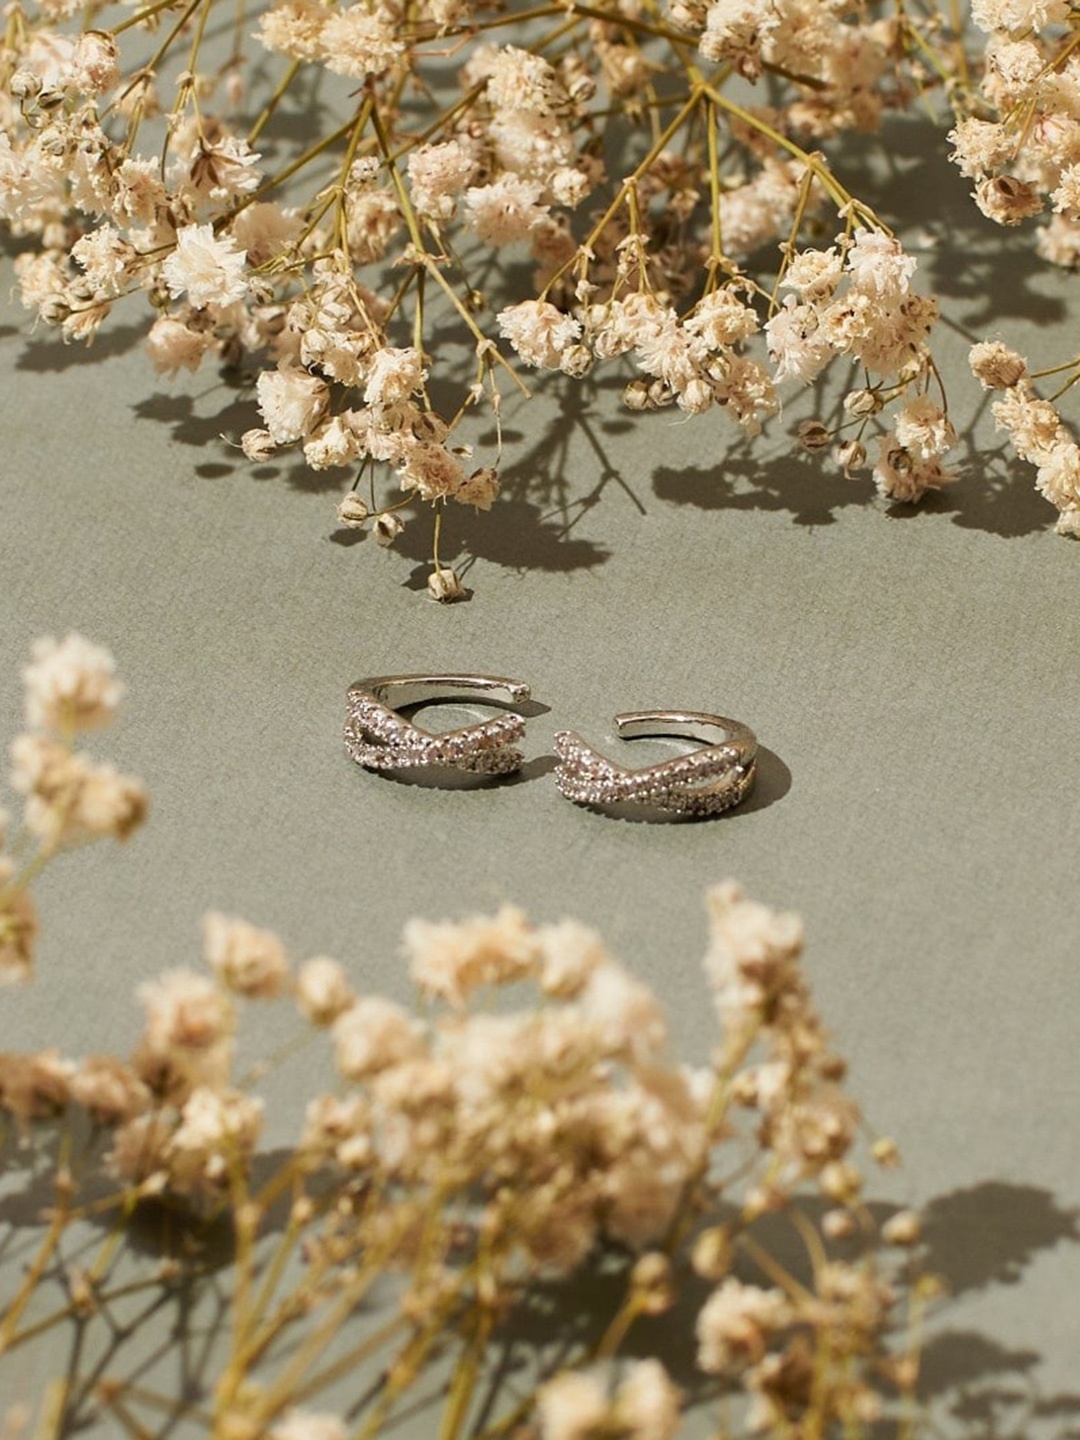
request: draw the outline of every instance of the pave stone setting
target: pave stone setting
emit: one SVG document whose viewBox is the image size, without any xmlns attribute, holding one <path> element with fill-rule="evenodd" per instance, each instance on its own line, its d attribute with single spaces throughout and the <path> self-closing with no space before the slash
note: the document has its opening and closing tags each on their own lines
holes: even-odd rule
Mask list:
<svg viewBox="0 0 1080 1440">
<path fill-rule="evenodd" d="M 632 771 L 613 763 L 573 732 L 558 732 L 553 745 L 560 762 L 555 773 L 556 785 L 565 797 L 580 804 L 600 807 L 627 803 L 655 808 L 681 815 L 702 817 L 719 814 L 740 803 L 752 786 L 756 767 L 754 761 L 745 762 L 737 747 L 730 745 L 711 745 L 668 761 Z"/>
<path fill-rule="evenodd" d="M 435 766 L 481 775 L 499 775 L 513 772 L 523 764 L 524 755 L 517 745 L 524 737 L 525 719 L 513 712 L 437 735 L 421 729 L 361 688 L 349 691 L 343 737 L 347 752 L 359 765 L 376 770 L 395 770 Z"/>
</svg>

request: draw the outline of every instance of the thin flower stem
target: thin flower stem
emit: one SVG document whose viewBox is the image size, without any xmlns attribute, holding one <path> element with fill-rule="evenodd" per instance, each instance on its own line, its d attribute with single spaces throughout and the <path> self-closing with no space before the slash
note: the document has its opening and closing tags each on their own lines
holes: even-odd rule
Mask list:
<svg viewBox="0 0 1080 1440">
<path fill-rule="evenodd" d="M 505 369 L 523 396 L 528 398 L 530 392 L 527 386 L 510 363 L 500 353 L 493 343 L 480 331 L 472 317 L 440 271 L 433 257 L 429 256 L 424 257 L 428 272 L 435 280 L 477 340 L 478 350 Z"/>
<path fill-rule="evenodd" d="M 372 97 L 371 116 L 380 151 L 398 196 L 400 206 L 413 244 L 421 255 L 428 256 L 417 217 L 406 190 L 389 144 L 387 134 L 377 106 Z"/>
<path fill-rule="evenodd" d="M 435 501 L 434 507 L 433 548 L 432 563 L 436 573 L 441 573 L 441 567 L 439 553 L 439 545 L 443 516 L 443 509 L 442 496 Z"/>
<path fill-rule="evenodd" d="M 447 1401 L 443 1413 L 437 1440 L 458 1440 L 466 1420 L 479 1377 L 487 1343 L 494 1325 L 494 1314 L 488 1307 L 484 1307 L 475 1319 L 471 1336 L 459 1359 L 450 1383 Z"/>
<path fill-rule="evenodd" d="M 58 1246 L 70 1218 L 66 1205 L 61 1201 L 53 1215 L 47 1232 L 15 1296 L 0 1319 L 0 1356 L 5 1353 L 9 1343 L 16 1333 L 17 1325 Z"/>
<path fill-rule="evenodd" d="M 717 137 L 718 119 L 714 103 L 710 99 L 706 108 L 706 131 L 709 172 L 712 246 L 710 282 L 715 284 L 717 270 L 724 261 L 720 185 Z"/>
<path fill-rule="evenodd" d="M 573 256 L 562 264 L 549 279 L 541 291 L 539 299 L 544 300 L 554 286 L 591 248 L 609 222 L 622 206 L 642 175 L 648 170 L 695 109 L 703 93 L 701 85 L 695 85 L 685 103 L 681 106 L 672 120 L 665 128 L 629 177 L 622 182 L 616 195 L 586 239 Z"/>
<path fill-rule="evenodd" d="M 291 85 L 300 68 L 301 61 L 294 60 L 287 68 L 278 84 L 248 131 L 247 139 L 250 146 L 254 144 L 262 130 L 273 115 L 279 104 Z"/>
<path fill-rule="evenodd" d="M 259 188 L 213 222 L 215 234 L 224 229 L 244 210 L 284 183 L 309 163 L 346 136 L 356 124 L 356 116 L 317 142 L 296 159 L 262 184 Z"/>
<path fill-rule="evenodd" d="M 314 1373 L 293 1391 L 291 1400 L 300 1403 L 316 1396 L 343 1376 L 355 1371 L 357 1367 L 380 1349 L 399 1331 L 411 1323 L 406 1316 L 400 1313 L 394 1315 L 374 1332 L 344 1355 L 321 1370 Z"/>
<path fill-rule="evenodd" d="M 1080 369 L 1080 357 L 1075 357 L 1058 365 L 1036 370 L 1030 372 L 1030 378 L 1035 379 L 1044 378 L 1071 370 Z"/>
<path fill-rule="evenodd" d="M 819 1275 L 828 1262 L 820 1234 L 806 1216 L 796 1207 L 792 1207 L 789 1217 L 793 1226 L 798 1232 L 806 1247 L 815 1277 Z"/>
<path fill-rule="evenodd" d="M 9 1353 L 21 1344 L 38 1337 L 59 1324 L 74 1317 L 77 1307 L 72 1303 L 44 1318 L 14 1333 L 7 1342 L 3 1354 Z M 158 1289 L 162 1283 L 156 1274 L 148 1279 L 128 1282 L 111 1290 L 95 1290 L 94 1295 L 95 1304 L 101 1308 L 115 1301 L 151 1289 Z"/>
<path fill-rule="evenodd" d="M 716 105 L 775 143 L 801 162 L 812 172 L 830 195 L 839 210 L 849 212 L 861 218 L 862 222 L 889 235 L 893 233 L 869 208 L 858 201 L 848 192 L 818 155 L 807 151 L 756 115 L 729 99 L 708 82 L 703 82 L 702 89 Z"/>
<path fill-rule="evenodd" d="M 779 293 L 785 275 L 791 263 L 808 204 L 814 177 L 808 169 L 800 182 L 796 206 L 787 242 L 782 248 L 781 262 L 770 297 L 768 311 L 769 316 L 774 314 L 779 302 Z"/>
<path fill-rule="evenodd" d="M 157 0 L 157 2 L 140 10 L 124 21 L 112 27 L 106 32 L 114 38 L 128 30 L 141 24 L 165 10 L 175 8 L 178 0 Z"/>
<path fill-rule="evenodd" d="M 813 1295 L 806 1287 L 802 1285 L 750 1235 L 745 1232 L 739 1236 L 738 1243 L 744 1248 L 763 1272 L 779 1287 L 797 1301 L 805 1303 L 813 1300 Z"/>
<path fill-rule="evenodd" d="M 43 871 L 56 852 L 49 852 L 42 850 L 35 855 L 8 881 L 0 889 L 0 913 L 4 910 L 19 893 L 27 888 Z"/>
</svg>

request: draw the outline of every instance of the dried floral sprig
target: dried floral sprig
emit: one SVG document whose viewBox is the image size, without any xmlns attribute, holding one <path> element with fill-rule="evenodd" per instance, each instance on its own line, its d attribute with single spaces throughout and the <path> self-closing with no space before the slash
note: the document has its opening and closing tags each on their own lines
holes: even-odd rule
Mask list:
<svg viewBox="0 0 1080 1440">
<path fill-rule="evenodd" d="M 37 243 L 15 259 L 23 302 L 67 338 L 90 340 L 117 303 L 142 293 L 156 314 L 149 336 L 150 359 L 162 375 L 250 355 L 263 367 L 255 388 L 263 423 L 242 435 L 243 453 L 259 462 L 297 446 L 309 467 L 354 471 L 337 520 L 391 545 L 418 504 L 435 513 L 431 595 L 459 599 L 464 587 L 439 558 L 440 517 L 450 501 L 486 511 L 499 495 L 501 448 L 477 457 L 464 424 L 484 404 L 498 423 L 504 384 L 527 387 L 496 341 L 506 339 L 521 362 L 578 378 L 619 357 L 632 369 L 624 400 L 635 411 L 673 405 L 692 415 L 719 406 L 750 436 L 777 407 L 777 382 L 809 379 L 834 357 L 847 357 L 858 377 L 847 417 L 837 432 L 813 431 L 815 448 L 837 440 L 845 474 L 864 468 L 866 431 L 895 403 L 897 424 L 882 423 L 874 484 L 889 497 L 909 501 L 952 477 L 939 460 L 953 435 L 927 343 L 937 305 L 909 288 L 914 264 L 870 205 L 847 190 L 818 147 L 848 129 L 868 129 L 963 64 L 957 15 L 854 0 L 673 0 L 664 10 L 608 1 L 540 4 L 521 13 L 455 0 L 334 6 L 319 0 L 265 0 L 242 11 L 225 64 L 210 60 L 206 36 L 223 0 L 155 0 L 101 29 L 102 7 L 18 0 L 0 46 L 0 220 Z M 284 121 L 303 107 L 317 75 L 353 86 L 340 96 L 341 122 L 291 148 Z M 535 262 L 534 291 L 524 298 L 499 294 L 500 257 L 516 247 Z M 762 281 L 749 268 L 756 251 L 780 244 L 780 273 Z M 798 250 L 808 224 L 840 230 L 832 247 Z M 387 466 L 397 476 L 398 496 L 376 484 Z M 748 353 L 765 321 L 769 353 Z M 763 92 L 754 104 L 741 97 L 748 82 Z M 449 60 L 461 88 L 450 94 Z"/>
<path fill-rule="evenodd" d="M 987 35 L 982 66 L 952 91 L 958 120 L 949 137 L 953 159 L 962 174 L 973 182 L 974 201 L 985 216 L 1002 226 L 1015 227 L 1050 210 L 1049 222 L 1036 228 L 1035 249 L 1045 260 L 1072 270 L 1080 265 L 1080 14 L 1065 0 L 972 0 L 972 20 Z M 1006 392 L 992 407 L 999 428 L 1007 432 L 1019 457 L 1037 466 L 1036 488 L 1059 510 L 1058 533 L 1080 536 L 1080 449 L 1052 404 L 1080 379 L 1080 356 L 1029 374 L 1026 361 L 998 341 L 978 342 L 971 352 L 971 368 L 984 387 Z M 1062 376 L 1058 390 L 1047 401 L 1036 396 L 1034 379 Z"/>
<path fill-rule="evenodd" d="M 169 970 L 137 988 L 146 1019 L 133 1055 L 64 1059 L 58 1050 L 0 1054 L 0 1114 L 10 1121 L 4 1165 L 54 1180 L 42 1241 L 0 1312 L 0 1364 L 34 1365 L 35 1344 L 65 1329 L 78 1338 L 70 1364 L 42 1396 L 53 1437 L 97 1421 L 142 1438 L 166 1434 L 181 1415 L 212 1440 L 327 1440 L 378 1435 L 435 1374 L 450 1376 L 439 1402 L 443 1440 L 525 1434 L 545 1440 L 670 1440 L 679 1430 L 684 1397 L 660 1358 L 647 1354 L 649 1318 L 664 1315 L 700 1378 L 749 1403 L 746 1429 L 767 1436 L 881 1433 L 887 1423 L 910 1428 L 918 1368 L 918 1320 L 932 1293 L 904 1259 L 920 1239 L 917 1217 L 901 1212 L 880 1232 L 865 1198 L 859 1111 L 806 984 L 800 920 L 754 903 L 730 881 L 710 891 L 705 983 L 719 1032 L 707 1064 L 687 1067 L 671 1056 L 662 1005 L 592 931 L 572 921 L 534 926 L 514 907 L 452 923 L 409 922 L 403 939 L 417 1005 L 357 992 L 345 965 L 323 955 L 294 966 L 276 935 L 217 912 L 205 917 L 202 967 Z M 136 1293 L 157 1307 L 199 1285 L 202 1227 L 211 1227 L 228 1277 L 215 1362 L 180 1395 L 157 1390 L 140 1369 L 122 1374 L 112 1307 Z M 250 1005 L 293 1003 L 303 1040 L 327 1045 L 337 1083 L 311 1091 L 294 1148 L 259 1156 L 265 1102 L 235 1063 Z M 598 1333 L 541 1363 L 534 1382 L 503 1394 L 493 1357 L 536 1289 L 580 1274 L 604 1254 L 617 1298 Z M 107 655 L 82 641 L 43 642 L 26 674 L 34 717 L 70 725 L 104 721 L 119 690 Z M 136 1213 L 162 1204 L 184 1239 L 163 1261 L 127 1253 L 128 1227 Z M 114 1336 L 110 1369 L 90 1368 L 95 1325 Z M 878 1164 L 895 1164 L 895 1145 L 883 1139 L 870 1152 Z M 89 1220 L 108 1229 L 96 1251 L 85 1247 Z M 776 1244 L 780 1221 L 796 1246 Z"/>
<path fill-rule="evenodd" d="M 47 637 L 35 642 L 32 660 L 23 670 L 27 729 L 11 742 L 11 787 L 24 797 L 22 824 L 7 843 L 8 814 L 0 809 L 0 984 L 30 977 L 38 922 L 30 890 L 31 881 L 60 853 L 103 836 L 126 840 L 146 818 L 146 792 L 136 779 L 120 774 L 111 765 L 95 763 L 74 745 L 81 733 L 110 723 L 123 692 L 111 654 L 74 633 L 59 641 Z"/>
</svg>

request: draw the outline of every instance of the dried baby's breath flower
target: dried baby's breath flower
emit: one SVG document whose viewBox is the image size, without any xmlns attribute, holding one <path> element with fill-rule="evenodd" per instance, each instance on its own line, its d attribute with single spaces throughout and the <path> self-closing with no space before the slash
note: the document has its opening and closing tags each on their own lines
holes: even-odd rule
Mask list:
<svg viewBox="0 0 1080 1440">
<path fill-rule="evenodd" d="M 427 589 L 431 598 L 442 603 L 449 603 L 464 598 L 466 591 L 460 579 L 454 571 L 446 567 L 439 567 L 428 576 Z"/>
<path fill-rule="evenodd" d="M 381 514 L 376 516 L 373 525 L 373 530 L 376 541 L 382 546 L 386 547 L 392 544 L 405 528 L 405 522 L 400 515 L 391 512 Z"/>
<path fill-rule="evenodd" d="M 302 1013 L 315 1025 L 323 1026 L 331 1024 L 354 1003 L 355 998 L 343 966 L 331 957 L 316 956 L 300 965 L 296 979 L 295 990 L 297 1003 Z"/>
<path fill-rule="evenodd" d="M 412 981 L 423 993 L 456 1006 L 463 1004 L 471 992 L 479 986 L 503 984 L 532 975 L 539 957 L 536 939 L 522 912 L 513 906 L 504 906 L 494 918 L 478 917 L 460 923 L 434 924 L 414 919 L 406 925 L 403 940 Z"/>
<path fill-rule="evenodd" d="M 346 1440 L 347 1432 L 345 1425 L 340 1419 L 328 1413 L 316 1413 L 292 1408 L 270 1431 L 268 1440 Z"/>
<path fill-rule="evenodd" d="M 6 861 L 0 861 L 0 984 L 26 981 L 32 973 L 35 943 L 39 929 L 36 908 L 32 897 L 27 890 L 13 885 Z"/>
<path fill-rule="evenodd" d="M 1001 225 L 1019 225 L 1023 220 L 1039 213 L 1044 206 L 1036 186 L 1006 174 L 989 177 L 978 184 L 974 192 L 976 201 L 983 214 Z"/>
<path fill-rule="evenodd" d="M 785 1329 L 795 1319 L 792 1304 L 783 1291 L 746 1284 L 728 1276 L 706 1302 L 699 1314 L 697 1323 L 698 1365 L 708 1373 L 719 1373 L 753 1364 L 763 1357 L 773 1336 Z"/>
<path fill-rule="evenodd" d="M 145 792 L 139 781 L 121 774 L 110 764 L 95 764 L 57 740 L 32 733 L 18 736 L 11 746 L 13 788 L 26 797 L 24 824 L 50 852 L 91 837 L 110 836 L 125 841 L 145 820 L 148 802 Z"/>
<path fill-rule="evenodd" d="M 423 1031 L 421 1026 L 400 1007 L 389 1001 L 374 997 L 367 997 L 356 1001 L 340 1014 L 333 1025 L 336 1062 L 341 1073 L 352 1080 L 362 1079 L 423 1052 Z"/>
<path fill-rule="evenodd" d="M 175 249 L 162 264 L 162 278 L 174 298 L 185 294 L 193 306 L 225 305 L 243 298 L 247 289 L 244 253 L 230 236 L 216 236 L 210 224 L 193 224 L 178 231 Z"/>
<path fill-rule="evenodd" d="M 162 315 L 153 323 L 147 337 L 147 351 L 156 373 L 172 376 L 183 370 L 194 371 L 198 369 L 205 356 L 214 346 L 214 338 L 211 332 L 193 330 L 174 316 Z M 267 458 L 251 448 L 247 436 L 266 432 L 249 431 L 242 442 L 244 453 L 251 459 Z"/>
<path fill-rule="evenodd" d="M 576 319 L 561 312 L 552 304 L 541 301 L 527 301 L 502 311 L 497 318 L 501 334 L 507 339 L 523 361 L 531 366 L 553 369 L 559 367 L 561 355 L 581 333 L 581 325 Z"/>
<path fill-rule="evenodd" d="M 608 1419 L 609 1405 L 605 1386 L 597 1376 L 577 1372 L 565 1371 L 546 1383 L 537 1394 L 537 1409 L 542 1440 L 587 1440 L 604 1429 Z"/>
<path fill-rule="evenodd" d="M 214 0 L 176 17 L 149 69 L 138 46 L 160 22 L 152 5 L 111 27 L 77 28 L 73 0 L 45 0 L 3 38 L 5 107 L 0 96 L 0 217 L 21 242 L 15 264 L 23 302 L 68 339 L 91 339 L 116 308 L 150 301 L 149 360 L 168 377 L 212 361 L 254 371 L 263 426 L 242 431 L 241 451 L 256 464 L 295 444 L 309 468 L 370 467 L 375 539 L 393 540 L 393 484 L 402 483 L 416 509 L 431 508 L 432 569 L 438 578 L 437 509 L 449 498 L 483 513 L 497 501 L 503 428 L 465 471 L 457 428 L 481 405 L 499 422 L 503 378 L 531 366 L 581 381 L 614 359 L 630 368 L 623 399 L 635 413 L 673 407 L 689 418 L 719 408 L 752 438 L 779 408 L 778 381 L 812 382 L 836 359 L 867 372 L 877 406 L 902 408 L 931 391 L 936 300 L 913 289 L 916 264 L 865 195 L 851 195 L 831 169 L 825 146 L 844 131 L 869 129 L 940 82 L 955 105 L 954 157 L 987 214 L 1006 224 L 1049 208 L 1036 247 L 1064 265 L 1080 256 L 1080 124 L 1073 116 L 1074 56 L 1057 50 L 1063 0 L 980 2 L 977 19 L 990 33 L 984 56 L 966 56 L 932 13 L 887 17 L 821 0 L 785 0 L 772 10 L 740 0 L 671 0 L 662 16 L 579 14 L 552 54 L 511 16 L 491 31 L 486 0 L 474 14 L 459 0 L 429 0 L 405 19 L 386 3 L 329 5 L 320 0 L 258 0 L 251 22 L 270 63 L 242 76 L 239 62 L 209 66 L 201 46 Z M 950 478 L 944 466 L 886 421 L 918 463 L 876 467 L 881 492 L 910 500 Z M 314 108 L 299 89 L 328 73 L 356 83 Z M 516 244 L 535 269 L 530 280 L 483 257 Z M 720 69 L 702 84 L 691 63 L 696 48 Z M 165 120 L 165 145 L 147 144 L 154 120 Z M 608 180 L 603 205 L 588 203 Z"/>
<path fill-rule="evenodd" d="M 921 1222 L 917 1213 L 910 1210 L 903 1210 L 890 1217 L 882 1227 L 882 1239 L 888 1244 L 906 1247 L 917 1244 L 921 1236 Z"/>
<path fill-rule="evenodd" d="M 859 1120 L 800 967 L 800 924 L 746 899 L 731 882 L 714 890 L 707 976 L 716 996 L 721 1034 L 707 1065 L 689 1066 L 668 1053 L 666 1015 L 649 986 L 613 960 L 600 937 L 572 921 L 536 928 L 518 911 L 406 927 L 406 955 L 426 1018 L 385 997 L 353 994 L 343 966 L 324 956 L 306 962 L 290 986 L 303 1016 L 324 1029 L 340 1079 L 330 1091 L 297 1089 L 319 1066 L 294 1069 L 289 1093 L 304 1104 L 297 1146 L 260 1155 L 265 1103 L 254 1090 L 268 1066 L 256 1063 L 241 1086 L 231 1073 L 239 1019 L 232 995 L 278 994 L 290 983 L 282 947 L 271 933 L 211 911 L 204 930 L 205 971 L 171 970 L 139 988 L 147 1023 L 129 1062 L 102 1053 L 74 1063 L 55 1050 L 0 1055 L 0 1107 L 15 1121 L 18 1143 L 51 1154 L 48 1126 L 91 1125 L 75 1166 L 56 1166 L 49 1239 L 100 1205 L 121 1215 L 106 1253 L 125 1240 L 124 1219 L 150 1201 L 185 1238 L 174 1259 L 138 1287 L 160 1286 L 162 1300 L 203 1280 L 209 1240 L 222 1275 L 223 1325 L 266 1325 L 302 1358 L 268 1372 L 260 1346 L 248 1344 L 205 1377 L 219 1426 L 232 1439 L 331 1440 L 346 1433 L 338 1417 L 308 1407 L 331 1382 L 348 1395 L 350 1425 L 371 1422 L 371 1403 L 390 1387 L 405 1402 L 464 1337 L 462 1376 L 487 1365 L 486 1334 L 525 1315 L 534 1284 L 604 1274 L 619 1302 L 594 1368 L 560 1372 L 524 1398 L 539 1436 L 673 1440 L 681 1423 L 681 1395 L 661 1361 L 636 1345 L 633 1360 L 615 1353 L 636 1318 L 663 1315 L 670 1335 L 692 1314 L 701 1367 L 734 1389 L 771 1433 L 785 1436 L 793 1424 L 820 1433 L 879 1414 L 883 1376 L 896 1377 L 884 1345 L 897 1295 L 878 1254 L 833 1256 L 823 1242 L 871 1230 L 853 1149 Z M 104 1344 L 124 1344 L 111 1321 L 110 1272 L 66 1268 L 70 1307 L 49 1324 L 110 1325 Z M 361 1340 L 375 1352 L 386 1338 L 384 1385 L 374 1387 L 339 1344 L 342 1319 L 361 1305 L 391 1307 Z M 789 1212 L 814 1262 L 794 1276 L 760 1217 Z M 885 1241 L 907 1247 L 918 1240 L 914 1220 L 901 1212 L 885 1228 Z M 94 1392 L 103 1419 L 131 1394 L 120 1381 Z M 680 1292 L 689 1264 L 711 1288 L 704 1301 Z M 749 1284 L 735 1268 L 748 1258 L 765 1270 L 770 1286 Z M 10 862 L 4 862 L 5 901 L 26 892 Z M 815 1221 L 814 1194 L 845 1206 Z M 485 987 L 506 987 L 493 1006 Z M 20 1294 L 33 1299 L 34 1269 Z M 84 1381 L 78 1353 L 69 1376 Z M 718 1201 L 733 1218 L 718 1225 Z M 416 1342 L 438 1340 L 430 1357 Z"/>
<path fill-rule="evenodd" d="M 969 353 L 969 363 L 973 373 L 984 389 L 1008 389 L 1017 384 L 1027 375 L 1027 364 L 1023 357 L 1002 342 L 986 341 L 974 345 Z"/>
<path fill-rule="evenodd" d="M 33 660 L 21 671 L 25 692 L 27 723 L 34 728 L 45 728 L 60 732 L 79 731 L 100 727 L 111 722 L 123 693 L 123 686 L 116 676 L 114 658 L 108 650 L 72 633 L 60 641 L 47 637 L 35 641 L 32 648 Z"/>
<path fill-rule="evenodd" d="M 275 444 L 286 444 L 310 434 L 325 411 L 329 397 L 329 390 L 325 381 L 283 362 L 276 371 L 261 373 L 257 383 L 259 406 L 268 432 Z"/>
<path fill-rule="evenodd" d="M 99 1125 L 115 1125 L 129 1120 L 149 1107 L 151 1098 L 150 1091 L 130 1068 L 114 1057 L 107 1055 L 94 1055 L 83 1058 L 71 1078 L 71 1094 L 73 1099 L 85 1108 Z"/>
<path fill-rule="evenodd" d="M 284 947 L 274 934 L 217 912 L 208 912 L 203 921 L 204 957 L 223 984 L 232 992 L 251 998 L 267 998 L 282 994 L 288 986 L 289 972 Z"/>
</svg>

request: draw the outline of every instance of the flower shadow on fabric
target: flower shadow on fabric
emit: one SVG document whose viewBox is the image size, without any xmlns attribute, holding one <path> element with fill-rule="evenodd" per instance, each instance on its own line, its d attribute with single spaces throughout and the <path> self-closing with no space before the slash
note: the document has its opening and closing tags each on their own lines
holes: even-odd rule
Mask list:
<svg viewBox="0 0 1080 1440">
<path fill-rule="evenodd" d="M 916 1257 L 918 1272 L 939 1274 L 948 1292 L 934 1313 L 921 1361 L 920 1395 L 932 1433 L 953 1440 L 1073 1440 L 1080 1431 L 1080 1393 L 1043 1393 L 1037 1351 L 950 1321 L 950 1312 L 974 1294 L 1023 1283 L 1025 1271 L 1044 1254 L 1080 1242 L 1078 1214 L 1038 1186 L 986 1181 L 936 1198 L 924 1209 L 924 1242 Z M 200 1435 L 229 1322 L 233 1233 L 226 1220 L 203 1226 L 154 1201 L 137 1211 L 127 1230 L 128 1267 L 133 1277 L 154 1275 L 162 1261 L 184 1257 L 172 1279 L 153 1284 L 96 1314 L 71 1321 L 66 1346 L 53 1346 L 48 1355 L 53 1370 L 79 1379 L 72 1385 L 67 1434 L 95 1432 L 102 1417 L 95 1396 L 103 1377 L 122 1383 L 150 1435 Z M 569 1280 L 534 1285 L 493 1334 L 469 1433 L 477 1434 L 507 1412 L 521 1393 L 599 1343 L 625 1295 L 628 1257 L 621 1251 L 595 1253 Z M 680 1275 L 677 1306 L 660 1317 L 637 1321 L 619 1352 L 629 1360 L 655 1356 L 663 1362 L 685 1396 L 687 1438 L 708 1433 L 725 1388 L 695 1368 L 694 1323 L 710 1287 L 688 1271 Z M 0 1200 L 0 1215 L 7 1229 L 0 1262 L 9 1273 L 18 1270 L 41 1236 L 41 1209 L 53 1195 L 47 1166 L 38 1166 L 38 1177 Z M 779 1216 L 764 1219 L 759 1235 L 767 1250 L 797 1278 L 807 1279 L 805 1253 L 789 1221 Z M 353 1370 L 324 1397 L 354 1420 L 381 1385 L 378 1364 Z M 424 1395 L 397 1414 L 395 1425 L 404 1434 L 431 1433 L 444 1401 L 438 1364 Z M 92 1257 L 111 1222 L 104 1217 L 85 1227 L 84 1245 L 67 1250 L 54 1278 L 58 1296 L 81 1259 Z M 342 1328 L 343 1350 L 385 1319 L 390 1290 L 360 1306 Z M 260 1157 L 257 1179 L 269 1181 L 290 1155 L 283 1150 Z M 141 1408 L 139 1397 L 166 1397 L 174 1418 L 159 1431 L 161 1415 Z M 20 1365 L 42 1376 L 41 1361 L 20 1351 L 0 1366 Z M 284 1204 L 271 1217 L 269 1233 L 280 1236 L 289 1221 Z M 736 1272 L 746 1283 L 764 1283 L 750 1262 L 739 1260 Z M 891 1203 L 869 1203 L 879 1225 L 896 1211 Z M 282 1352 L 289 1356 L 302 1339 L 302 1322 Z M 894 1431 L 882 1421 L 881 1440 Z"/>
</svg>

